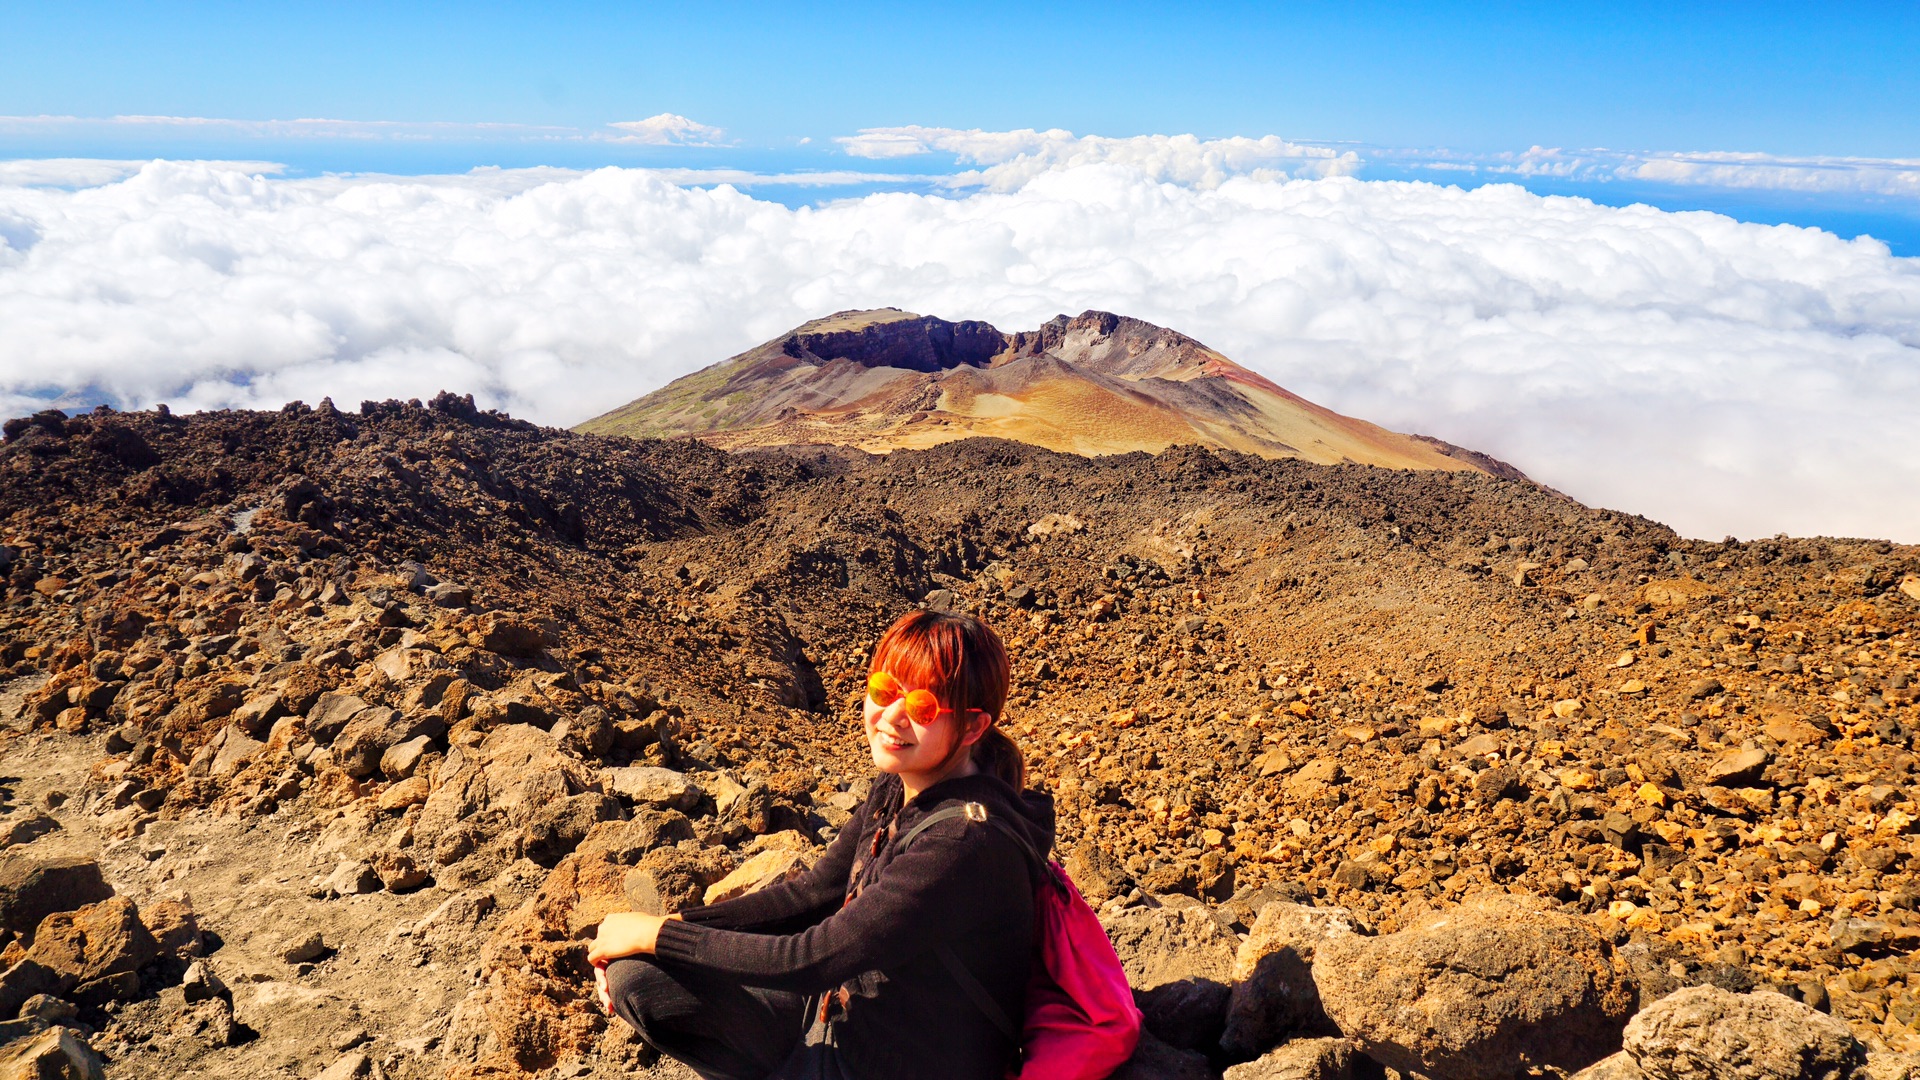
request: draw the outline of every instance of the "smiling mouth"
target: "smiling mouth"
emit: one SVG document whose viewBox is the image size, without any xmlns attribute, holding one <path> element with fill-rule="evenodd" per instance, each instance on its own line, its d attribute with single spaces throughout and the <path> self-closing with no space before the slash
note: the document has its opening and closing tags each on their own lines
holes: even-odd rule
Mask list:
<svg viewBox="0 0 1920 1080">
<path fill-rule="evenodd" d="M 889 750 L 897 751 L 912 747 L 914 744 L 900 741 L 891 737 L 886 736 L 882 736 L 880 742 L 883 747 Z"/>
</svg>

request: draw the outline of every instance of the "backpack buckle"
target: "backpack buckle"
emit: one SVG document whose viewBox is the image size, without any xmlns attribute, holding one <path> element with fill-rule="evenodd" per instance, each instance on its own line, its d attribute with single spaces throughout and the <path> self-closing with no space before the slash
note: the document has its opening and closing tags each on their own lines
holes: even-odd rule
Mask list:
<svg viewBox="0 0 1920 1080">
<path fill-rule="evenodd" d="M 969 802 L 964 805 L 964 815 L 970 822 L 983 823 L 988 820 L 988 813 L 986 808 L 983 804 L 976 802 Z"/>
</svg>

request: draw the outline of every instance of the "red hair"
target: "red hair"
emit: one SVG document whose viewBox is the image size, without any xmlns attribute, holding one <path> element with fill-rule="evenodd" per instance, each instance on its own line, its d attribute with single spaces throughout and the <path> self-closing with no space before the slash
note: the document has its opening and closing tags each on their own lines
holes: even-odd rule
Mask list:
<svg viewBox="0 0 1920 1080">
<path fill-rule="evenodd" d="M 1021 751 L 997 724 L 1003 713 L 1010 684 L 1010 662 L 1002 640 L 985 622 L 967 615 L 918 609 L 901 616 L 884 633 L 874 649 L 868 673 L 884 670 L 908 686 L 932 690 L 942 706 L 955 711 L 957 723 L 972 709 L 988 714 L 996 721 L 971 748 L 975 762 L 980 769 L 999 777 L 1016 791 L 1024 789 L 1025 765 Z M 964 748 L 956 744 L 955 755 Z"/>
</svg>

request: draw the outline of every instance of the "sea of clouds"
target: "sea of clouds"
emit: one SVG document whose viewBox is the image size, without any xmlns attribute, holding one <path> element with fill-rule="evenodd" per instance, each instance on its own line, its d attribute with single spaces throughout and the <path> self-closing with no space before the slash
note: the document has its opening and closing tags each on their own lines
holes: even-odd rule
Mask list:
<svg viewBox="0 0 1920 1080">
<path fill-rule="evenodd" d="M 1641 207 L 1613 208 L 1496 185 L 1474 189 L 1352 178 L 1344 158 L 1272 139 L 1092 145 L 1031 132 L 994 142 L 927 129 L 889 129 L 850 149 L 883 159 L 941 145 L 983 168 L 967 186 L 936 195 L 891 193 L 794 209 L 694 176 L 638 169 L 482 171 L 457 176 L 280 178 L 244 163 L 39 163 L 0 169 L 0 411 L 11 416 L 55 404 L 198 409 L 427 396 L 448 388 L 546 424 L 571 425 L 824 313 L 883 305 L 1025 330 L 1056 314 L 1098 307 L 1183 330 L 1295 391 L 1346 413 L 1486 451 L 1587 503 L 1645 513 L 1694 536 L 1818 534 L 1920 539 L 1920 260 L 1894 258 L 1876 241 Z"/>
</svg>

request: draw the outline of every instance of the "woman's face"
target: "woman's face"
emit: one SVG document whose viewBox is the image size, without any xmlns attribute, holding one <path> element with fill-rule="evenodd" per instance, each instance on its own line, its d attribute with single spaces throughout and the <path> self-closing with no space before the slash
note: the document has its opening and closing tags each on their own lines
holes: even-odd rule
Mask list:
<svg viewBox="0 0 1920 1080">
<path fill-rule="evenodd" d="M 884 707 L 877 706 L 870 696 L 863 699 L 863 723 L 875 767 L 883 772 L 908 775 L 927 774 L 947 763 L 955 742 L 973 734 L 953 711 L 944 709 L 924 725 L 907 716 L 905 696 Z M 982 731 L 981 714 L 971 713 L 967 715 Z"/>
</svg>

